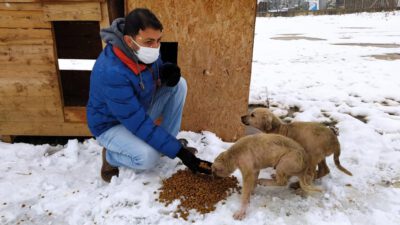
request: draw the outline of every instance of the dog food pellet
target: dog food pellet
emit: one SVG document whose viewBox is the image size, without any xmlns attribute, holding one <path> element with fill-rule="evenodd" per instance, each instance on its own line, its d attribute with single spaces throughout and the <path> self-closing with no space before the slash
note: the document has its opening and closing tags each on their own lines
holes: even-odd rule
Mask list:
<svg viewBox="0 0 400 225">
<path fill-rule="evenodd" d="M 189 215 L 189 210 L 194 209 L 200 213 L 205 214 L 215 210 L 215 206 L 219 201 L 224 200 L 235 191 L 239 192 L 238 180 L 234 176 L 223 178 L 214 178 L 208 175 L 200 174 L 195 174 L 188 170 L 180 170 L 169 178 L 164 180 L 160 191 L 158 200 L 166 205 L 168 205 L 175 200 L 180 200 L 180 204 L 175 212 L 174 216 L 175 218 L 180 217 L 186 220 Z"/>
</svg>

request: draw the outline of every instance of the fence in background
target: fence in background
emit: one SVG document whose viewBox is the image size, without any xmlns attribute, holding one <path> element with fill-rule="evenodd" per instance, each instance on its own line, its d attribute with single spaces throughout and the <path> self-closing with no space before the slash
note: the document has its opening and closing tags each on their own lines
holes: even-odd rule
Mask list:
<svg viewBox="0 0 400 225">
<path fill-rule="evenodd" d="M 393 10 L 400 9 L 400 0 L 265 0 L 259 2 L 257 6 L 257 16 L 287 16 L 310 15 L 327 15 L 342 14 L 358 12 L 392 11 Z M 318 10 L 309 10 L 312 8 L 312 4 L 318 4 Z"/>
</svg>

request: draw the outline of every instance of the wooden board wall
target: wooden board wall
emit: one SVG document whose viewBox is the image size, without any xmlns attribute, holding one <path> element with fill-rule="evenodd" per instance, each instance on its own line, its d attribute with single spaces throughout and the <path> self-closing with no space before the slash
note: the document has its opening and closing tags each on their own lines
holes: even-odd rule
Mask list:
<svg viewBox="0 0 400 225">
<path fill-rule="evenodd" d="M 40 3 L 2 3 L 0 10 L 0 104 L 0 128 L 2 131 L 4 122 L 23 122 L 28 124 L 33 121 L 48 122 L 62 122 L 64 119 L 61 104 L 61 98 L 55 64 L 55 58 L 53 46 L 53 41 L 51 29 L 51 23 L 44 19 Z M 8 134 L 8 131 L 3 131 L 2 134 Z"/>
<path fill-rule="evenodd" d="M 71 21 L 99 21 L 101 28 L 109 25 L 106 0 L 4 0 L 0 0 L 0 131 L 0 135 L 32 135 L 87 136 L 91 135 L 87 127 L 85 118 L 78 120 L 75 118 L 81 118 L 85 108 L 81 107 L 76 114 L 76 109 L 70 110 L 64 108 L 62 98 L 60 80 L 57 67 L 57 57 L 55 49 L 54 35 L 52 31 L 52 21 L 64 20 Z"/>
<path fill-rule="evenodd" d="M 146 7 L 153 11 L 163 24 L 164 28 L 163 41 L 172 42 L 178 42 L 178 63 L 188 83 L 188 94 L 184 112 L 182 129 L 196 131 L 208 130 L 214 132 L 224 140 L 232 141 L 244 135 L 244 127 L 241 123 L 240 116 L 246 113 L 248 103 L 255 23 L 256 7 L 257 0 L 247 0 L 236 1 L 228 0 L 195 0 L 191 1 L 181 0 L 126 0 L 126 8 L 127 12 L 139 7 Z"/>
</svg>

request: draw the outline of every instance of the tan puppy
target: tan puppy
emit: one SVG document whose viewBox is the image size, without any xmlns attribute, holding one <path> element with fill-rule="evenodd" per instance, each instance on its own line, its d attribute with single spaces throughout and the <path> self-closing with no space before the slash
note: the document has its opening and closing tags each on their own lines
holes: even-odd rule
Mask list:
<svg viewBox="0 0 400 225">
<path fill-rule="evenodd" d="M 226 151 L 221 153 L 215 160 L 212 166 L 212 171 L 214 175 L 221 177 L 226 177 L 233 173 L 238 167 L 241 172 L 243 180 L 243 187 L 241 199 L 241 208 L 232 216 L 236 219 L 242 219 L 245 217 L 247 208 L 249 203 L 250 195 L 253 191 L 258 181 L 258 184 L 272 186 L 283 186 L 287 184 L 288 180 L 291 176 L 297 176 L 300 181 L 300 185 L 303 190 L 307 192 L 312 191 L 321 191 L 310 184 L 312 180 L 307 174 L 308 156 L 300 145 L 294 141 L 281 135 L 260 133 L 260 134 L 247 136 L 240 139 Z M 263 179 L 257 180 L 260 170 L 269 167 L 273 167 L 277 170 L 275 179 Z"/>
<path fill-rule="evenodd" d="M 306 151 L 310 156 L 309 168 L 313 168 L 313 175 L 315 179 L 325 176 L 330 172 L 325 160 L 326 157 L 332 154 L 334 155 L 334 162 L 338 169 L 351 176 L 352 174 L 340 164 L 339 155 L 340 157 L 340 144 L 334 132 L 327 127 L 319 123 L 311 122 L 296 122 L 285 124 L 282 121 L 266 108 L 257 108 L 247 115 L 241 117 L 242 121 L 245 125 L 249 125 L 267 133 L 274 133 L 286 136 L 296 141 L 303 146 Z M 318 172 L 315 170 L 318 164 Z"/>
</svg>

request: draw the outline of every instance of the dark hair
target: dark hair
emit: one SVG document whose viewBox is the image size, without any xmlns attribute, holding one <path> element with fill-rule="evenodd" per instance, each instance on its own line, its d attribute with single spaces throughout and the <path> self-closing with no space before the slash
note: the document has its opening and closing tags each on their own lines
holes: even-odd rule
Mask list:
<svg viewBox="0 0 400 225">
<path fill-rule="evenodd" d="M 125 35 L 129 35 L 136 36 L 139 32 L 139 30 L 144 30 L 147 28 L 152 28 L 156 30 L 163 30 L 163 27 L 161 23 L 155 15 L 149 9 L 145 8 L 136 8 L 128 14 L 125 18 L 124 36 Z"/>
</svg>

